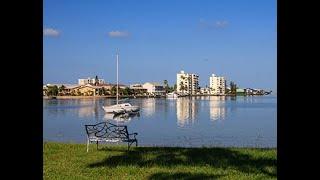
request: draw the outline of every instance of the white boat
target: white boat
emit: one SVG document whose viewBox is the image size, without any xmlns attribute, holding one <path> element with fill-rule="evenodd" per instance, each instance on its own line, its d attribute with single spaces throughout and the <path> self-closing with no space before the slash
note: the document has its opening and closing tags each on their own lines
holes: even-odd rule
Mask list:
<svg viewBox="0 0 320 180">
<path fill-rule="evenodd" d="M 170 93 L 167 93 L 166 97 L 169 98 L 178 98 L 178 94 L 174 92 Z"/>
<path fill-rule="evenodd" d="M 126 113 L 137 112 L 141 109 L 137 106 L 133 106 L 129 103 L 121 103 L 123 104 L 119 104 L 108 106 L 103 106 L 103 110 L 104 109 L 106 113 L 110 113 L 117 114 Z"/>
<path fill-rule="evenodd" d="M 102 106 L 102 107 L 105 111 L 107 113 L 119 114 L 126 113 L 137 112 L 141 109 L 137 106 L 133 106 L 129 103 L 123 103 L 119 104 L 119 95 L 118 91 L 119 87 L 118 78 L 118 54 L 116 55 L 117 59 L 117 94 L 116 92 L 117 96 L 116 103 L 115 105 L 106 106 Z"/>
</svg>

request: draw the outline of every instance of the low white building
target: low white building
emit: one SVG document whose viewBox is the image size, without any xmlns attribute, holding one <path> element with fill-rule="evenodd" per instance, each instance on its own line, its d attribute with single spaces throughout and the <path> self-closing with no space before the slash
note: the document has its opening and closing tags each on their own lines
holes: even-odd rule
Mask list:
<svg viewBox="0 0 320 180">
<path fill-rule="evenodd" d="M 78 84 L 81 85 L 91 84 L 95 84 L 95 78 L 91 78 L 89 77 L 86 79 L 78 79 Z M 105 83 L 104 79 L 98 79 L 98 84 L 105 84 Z"/>
<path fill-rule="evenodd" d="M 214 74 L 213 73 L 209 80 L 210 86 L 211 94 L 219 95 L 223 95 L 225 94 L 226 82 L 225 78 L 221 76 L 217 76 Z"/>
<path fill-rule="evenodd" d="M 152 95 L 165 95 L 165 90 L 164 86 L 159 83 L 151 82 L 153 83 L 149 82 L 146 82 L 148 83 L 145 83 L 142 85 L 143 89 L 147 89 L 147 93 L 151 94 Z"/>
</svg>

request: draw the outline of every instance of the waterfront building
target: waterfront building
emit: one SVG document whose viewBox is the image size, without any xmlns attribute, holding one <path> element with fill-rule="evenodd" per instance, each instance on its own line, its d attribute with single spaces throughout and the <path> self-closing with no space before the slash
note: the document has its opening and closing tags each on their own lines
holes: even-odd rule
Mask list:
<svg viewBox="0 0 320 180">
<path fill-rule="evenodd" d="M 197 74 L 193 74 L 185 73 L 184 71 L 180 71 L 180 73 L 177 73 L 177 92 L 181 94 L 197 94 L 199 91 L 199 77 Z"/>
<path fill-rule="evenodd" d="M 142 85 L 143 89 L 146 89 L 148 94 L 153 95 L 165 95 L 166 92 L 165 91 L 164 86 L 159 83 L 153 82 L 148 82 L 146 83 L 145 83 Z"/>
<path fill-rule="evenodd" d="M 134 94 L 137 95 L 137 94 L 142 95 L 146 95 L 147 91 L 147 89 L 142 87 L 144 86 L 141 84 L 133 84 L 129 86 L 130 88 L 131 89 L 132 89 Z"/>
<path fill-rule="evenodd" d="M 99 90 L 103 89 L 102 88 L 102 86 L 96 86 L 89 84 L 85 84 L 87 85 L 82 85 L 73 89 L 71 92 L 72 94 L 86 96 L 97 96 L 99 94 Z"/>
<path fill-rule="evenodd" d="M 209 79 L 211 94 L 218 95 L 224 95 L 225 93 L 226 86 L 226 82 L 225 78 L 221 76 L 217 76 L 214 74 L 211 75 Z"/>
<path fill-rule="evenodd" d="M 200 94 L 210 94 L 210 88 L 206 87 L 204 88 L 200 88 Z"/>
<path fill-rule="evenodd" d="M 89 77 L 86 79 L 78 79 L 78 83 L 79 85 L 94 84 L 96 83 L 95 80 L 95 78 L 91 78 Z M 100 84 L 104 84 L 105 83 L 104 79 L 98 79 L 98 82 L 97 83 Z"/>
<path fill-rule="evenodd" d="M 237 88 L 236 91 L 236 95 L 238 96 L 242 96 L 246 95 L 245 90 L 246 89 Z"/>
</svg>

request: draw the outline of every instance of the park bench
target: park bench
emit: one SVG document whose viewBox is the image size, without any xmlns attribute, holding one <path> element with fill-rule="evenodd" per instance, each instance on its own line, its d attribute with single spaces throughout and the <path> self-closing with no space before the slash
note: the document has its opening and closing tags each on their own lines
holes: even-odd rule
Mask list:
<svg viewBox="0 0 320 180">
<path fill-rule="evenodd" d="M 135 143 L 137 147 L 138 143 L 138 142 L 135 136 L 139 133 L 133 133 L 129 134 L 127 128 L 127 126 L 123 125 L 117 125 L 107 122 L 102 122 L 94 125 L 85 125 L 87 136 L 87 152 L 89 151 L 89 147 L 90 143 L 95 142 L 96 142 L 97 146 L 97 150 L 98 148 L 98 143 L 101 142 L 124 142 L 128 143 L 128 150 L 133 143 Z"/>
</svg>

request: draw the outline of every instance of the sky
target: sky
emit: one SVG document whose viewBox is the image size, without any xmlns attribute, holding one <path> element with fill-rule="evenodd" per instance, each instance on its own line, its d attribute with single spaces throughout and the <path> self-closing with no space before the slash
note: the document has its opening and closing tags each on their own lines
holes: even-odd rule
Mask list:
<svg viewBox="0 0 320 180">
<path fill-rule="evenodd" d="M 277 77 L 277 27 L 276 0 L 252 0 L 126 0 L 44 0 L 43 19 L 43 83 L 62 83 L 77 84 L 79 78 L 98 77 L 109 83 L 116 83 L 116 52 L 119 51 L 119 83 L 128 84 L 151 82 L 162 82 L 166 79 L 171 87 L 176 81 L 176 74 L 182 70 L 188 73 L 194 73 L 199 75 L 199 83 L 201 87 L 209 85 L 209 77 L 213 74 L 225 77 L 228 85 L 232 80 L 240 87 L 261 88 L 276 91 Z"/>
</svg>

